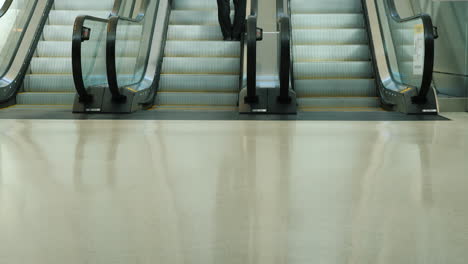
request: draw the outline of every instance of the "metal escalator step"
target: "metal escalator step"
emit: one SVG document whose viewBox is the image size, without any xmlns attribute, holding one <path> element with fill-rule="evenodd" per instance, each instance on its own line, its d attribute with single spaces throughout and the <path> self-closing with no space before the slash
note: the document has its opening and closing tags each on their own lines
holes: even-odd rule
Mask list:
<svg viewBox="0 0 468 264">
<path fill-rule="evenodd" d="M 335 46 L 321 45 L 315 45 L 309 46 L 303 45 L 293 46 L 295 61 L 298 62 L 306 62 L 310 60 L 332 60 L 355 61 L 363 61 L 370 60 L 371 56 L 369 46 L 367 45 L 339 45 Z"/>
<path fill-rule="evenodd" d="M 350 80 L 329 79 L 325 79 L 321 80 L 297 80 L 295 83 L 295 87 L 298 98 L 316 96 L 326 96 L 331 97 L 342 96 L 369 97 L 373 97 L 377 96 L 377 92 L 375 83 L 375 79 L 354 79 Z"/>
<path fill-rule="evenodd" d="M 292 24 L 293 28 L 298 29 L 324 28 L 365 28 L 364 16 L 361 14 L 292 14 Z M 339 17 L 339 19 L 336 18 Z"/>
<path fill-rule="evenodd" d="M 376 97 L 310 97 L 308 98 L 298 98 L 297 100 L 300 108 L 350 108 L 355 107 L 366 108 L 368 107 L 373 108 L 377 108 L 381 106 L 380 98 Z"/>
<path fill-rule="evenodd" d="M 34 57 L 31 62 L 30 68 L 32 74 L 72 74 L 72 59 L 59 57 L 55 58 L 39 57 Z M 136 64 L 136 58 L 117 58 L 117 63 L 119 72 L 133 72 Z M 101 60 L 94 62 L 94 60 L 83 60 L 83 68 L 88 69 L 91 67 L 87 64 L 92 64 L 98 69 L 105 69 L 105 60 Z"/>
<path fill-rule="evenodd" d="M 190 57 L 192 58 L 184 57 L 165 57 L 163 61 L 162 74 L 203 74 L 207 75 L 212 74 L 239 74 L 240 68 L 240 62 L 238 58 L 198 58 Z"/>
<path fill-rule="evenodd" d="M 86 15 L 103 18 L 107 18 L 110 14 L 110 10 L 94 11 L 96 10 L 51 10 L 49 16 L 49 24 L 52 25 L 73 25 L 77 16 L 86 14 Z"/>
<path fill-rule="evenodd" d="M 74 0 L 61 0 L 59 1 L 55 1 L 54 6 L 56 11 L 57 10 L 86 10 L 90 9 L 91 6 L 93 10 L 111 10 L 114 4 L 114 0 L 98 0 L 100 1 L 92 0 L 82 0 L 78 1 Z"/>
<path fill-rule="evenodd" d="M 165 51 L 165 56 L 170 57 L 240 57 L 240 42 L 213 41 L 167 41 Z"/>
<path fill-rule="evenodd" d="M 161 106 L 162 105 L 157 105 L 150 109 L 152 111 L 171 111 L 169 112 L 178 111 L 198 111 L 196 112 L 205 111 L 222 111 L 220 112 L 227 111 L 238 111 L 238 107 L 236 106 L 199 106 L 193 105 L 179 106 L 175 105 L 169 106 L 165 105 Z"/>
<path fill-rule="evenodd" d="M 67 75 L 63 74 L 64 75 L 55 75 L 52 74 L 48 75 L 26 75 L 24 81 L 24 90 L 27 92 L 75 92 L 75 88 L 73 80 L 73 76 L 71 74 Z"/>
<path fill-rule="evenodd" d="M 75 93 L 21 93 L 17 95 L 17 104 L 22 105 L 72 105 L 74 101 Z"/>
<path fill-rule="evenodd" d="M 213 25 L 214 26 L 206 25 L 170 25 L 168 30 L 167 39 L 170 40 L 223 40 L 222 32 L 219 26 Z"/>
<path fill-rule="evenodd" d="M 70 57 L 72 52 L 71 48 L 72 44 L 71 41 L 39 41 L 37 48 L 37 57 Z M 139 45 L 139 41 L 130 40 L 126 41 L 122 40 L 122 41 L 117 42 L 116 51 L 116 56 L 121 57 L 136 57 L 138 54 Z M 96 52 L 95 48 L 82 49 L 82 57 L 92 57 L 97 56 L 94 54 L 105 55 L 105 45 L 104 41 L 100 46 L 97 41 L 89 41 L 85 43 L 89 47 L 95 47 L 99 45 L 100 49 L 99 52 Z"/>
<path fill-rule="evenodd" d="M 372 67 L 371 62 L 305 62 L 303 63 L 294 63 L 294 74 L 296 80 L 307 79 L 313 79 L 348 78 L 373 78 L 373 71 Z"/>
<path fill-rule="evenodd" d="M 201 10 L 210 9 L 217 10 L 217 5 L 216 1 L 210 0 L 195 0 L 197 1 L 191 0 L 175 0 L 177 1 L 173 1 L 173 9 L 177 10 L 178 9 L 186 10 L 187 9 L 197 9 Z"/>
<path fill-rule="evenodd" d="M 302 29 L 298 30 L 293 28 L 293 41 L 294 45 L 318 45 L 322 44 L 335 45 L 364 44 L 368 44 L 368 39 L 366 30 L 357 28 L 358 29 Z"/>
<path fill-rule="evenodd" d="M 179 92 L 174 93 L 170 92 L 160 92 L 157 96 L 157 105 L 168 106 L 229 106 L 233 106 L 237 105 L 238 99 L 238 93 L 201 93 Z"/>
<path fill-rule="evenodd" d="M 292 13 L 358 13 L 362 12 L 362 8 L 361 1 L 337 0 L 329 0 L 325 1 L 321 0 L 291 0 L 291 9 Z"/>
<path fill-rule="evenodd" d="M 73 33 L 73 25 L 45 25 L 43 32 L 43 39 L 47 41 L 71 41 Z M 142 27 L 137 25 L 133 25 L 129 26 L 122 26 L 118 27 L 117 35 L 117 39 L 122 40 L 138 40 L 140 39 Z M 106 37 L 105 32 L 106 34 L 105 27 L 103 27 L 101 32 L 97 31 L 92 31 L 90 36 L 90 40 L 98 40 L 105 41 Z"/>
<path fill-rule="evenodd" d="M 239 90 L 239 76 L 235 75 L 192 75 L 162 74 L 160 81 L 160 91 L 205 91 L 228 92 L 235 92 Z"/>
<path fill-rule="evenodd" d="M 170 23 L 172 25 L 219 25 L 218 19 L 218 15 L 217 10 L 174 10 L 171 12 Z M 232 11 L 231 18 L 233 18 L 233 13 Z"/>
</svg>

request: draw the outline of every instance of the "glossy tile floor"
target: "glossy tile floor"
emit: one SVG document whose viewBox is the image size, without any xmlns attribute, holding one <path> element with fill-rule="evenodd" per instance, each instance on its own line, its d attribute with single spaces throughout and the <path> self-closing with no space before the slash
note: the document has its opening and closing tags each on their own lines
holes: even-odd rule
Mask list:
<svg viewBox="0 0 468 264">
<path fill-rule="evenodd" d="M 0 120 L 0 264 L 144 264 L 148 263 L 183 264 L 365 264 L 467 264 L 468 255 L 468 114 L 448 114 L 454 121 L 392 122 L 369 122 L 141 121 L 56 121 Z"/>
</svg>

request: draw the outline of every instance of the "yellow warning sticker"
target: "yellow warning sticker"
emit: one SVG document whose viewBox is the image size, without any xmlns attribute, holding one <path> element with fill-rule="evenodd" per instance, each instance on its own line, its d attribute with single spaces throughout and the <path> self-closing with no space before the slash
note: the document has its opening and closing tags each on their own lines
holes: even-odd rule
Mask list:
<svg viewBox="0 0 468 264">
<path fill-rule="evenodd" d="M 414 26 L 415 35 L 416 34 L 420 34 L 424 33 L 424 29 L 423 24 L 418 24 Z"/>
</svg>

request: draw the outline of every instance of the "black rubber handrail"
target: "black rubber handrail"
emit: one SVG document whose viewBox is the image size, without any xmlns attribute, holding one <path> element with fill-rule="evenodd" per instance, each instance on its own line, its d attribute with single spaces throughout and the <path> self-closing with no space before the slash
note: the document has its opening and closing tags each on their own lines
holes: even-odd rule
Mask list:
<svg viewBox="0 0 468 264">
<path fill-rule="evenodd" d="M 247 103 L 257 103 L 259 100 L 257 93 L 256 72 L 257 46 L 257 38 L 258 4 L 258 0 L 251 0 L 251 12 L 247 20 L 246 25 L 246 29 L 247 37 L 246 35 L 247 49 L 247 94 L 244 100 Z"/>
<path fill-rule="evenodd" d="M 138 15 L 134 19 L 116 16 L 109 19 L 108 23 L 107 32 L 106 55 L 106 66 L 109 89 L 112 95 L 112 99 L 114 102 L 123 103 L 126 101 L 126 96 L 121 93 L 118 83 L 118 78 L 116 62 L 116 53 L 117 33 L 118 25 L 119 21 L 125 21 L 130 22 L 136 24 L 140 24 L 145 18 L 147 9 L 149 5 L 150 0 L 143 0 L 139 10 Z M 155 12 L 158 13 L 158 7 Z"/>
<path fill-rule="evenodd" d="M 10 7 L 13 1 L 14 0 L 6 0 L 0 9 L 0 18 L 2 17 L 6 14 Z"/>
<path fill-rule="evenodd" d="M 405 23 L 411 21 L 417 20 L 421 20 L 423 24 L 424 32 L 425 47 L 424 62 L 422 80 L 421 86 L 419 90 L 418 95 L 412 98 L 413 103 L 418 104 L 424 104 L 427 100 L 427 96 L 430 91 L 432 83 L 433 78 L 434 60 L 435 48 L 434 41 L 436 37 L 433 24 L 432 19 L 430 15 L 424 13 L 409 17 L 405 18 L 401 18 L 397 10 L 395 5 L 394 0 L 387 0 L 387 4 L 389 9 L 389 14 L 393 20 L 399 23 Z"/>
<path fill-rule="evenodd" d="M 83 78 L 82 65 L 82 44 L 84 40 L 83 35 L 84 29 L 84 24 L 87 20 L 100 22 L 108 24 L 109 19 L 100 18 L 92 16 L 83 15 L 77 17 L 74 23 L 72 39 L 72 62 L 73 78 L 76 90 L 79 97 L 79 101 L 83 103 L 88 103 L 92 101 L 93 97 L 87 90 L 85 86 Z M 112 10 L 108 18 L 114 17 L 118 15 L 122 6 L 123 0 L 115 0 Z"/>
<path fill-rule="evenodd" d="M 280 103 L 291 103 L 291 98 L 289 94 L 291 69 L 291 22 L 290 18 L 284 11 L 284 0 L 277 0 L 277 29 L 279 33 L 279 37 L 278 41 L 279 45 L 279 60 L 279 71 L 280 89 L 280 93 L 277 99 Z"/>
<path fill-rule="evenodd" d="M 17 38 L 13 51 L 7 61 L 3 61 L 5 71 L 0 73 L 0 107 L 14 102 L 14 98 L 22 86 L 22 82 L 30 65 L 30 63 L 42 34 L 42 30 L 47 21 L 49 12 L 53 4 L 53 0 L 48 0 L 42 1 L 34 0 L 30 7 L 29 12 L 21 30 L 19 38 Z M 38 6 L 43 9 L 37 10 Z M 35 24 L 30 24 L 32 20 Z M 11 9 L 11 2 L 9 5 Z"/>
</svg>

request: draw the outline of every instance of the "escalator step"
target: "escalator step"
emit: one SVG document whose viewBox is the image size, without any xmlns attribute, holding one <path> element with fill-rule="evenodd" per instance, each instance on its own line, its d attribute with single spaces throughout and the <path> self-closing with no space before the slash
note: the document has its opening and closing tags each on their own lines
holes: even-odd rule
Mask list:
<svg viewBox="0 0 468 264">
<path fill-rule="evenodd" d="M 298 98 L 298 104 L 303 108 L 358 108 L 356 107 L 363 108 L 379 108 L 381 105 L 380 99 L 377 97 L 309 97 L 307 98 Z"/>
<path fill-rule="evenodd" d="M 362 14 L 292 14 L 291 21 L 295 29 L 302 29 L 325 28 L 364 28 L 365 26 L 364 18 Z M 336 18 L 339 17 L 339 19 Z"/>
<path fill-rule="evenodd" d="M 45 25 L 43 33 L 44 40 L 49 41 L 71 41 L 73 33 L 73 25 Z M 118 27 L 117 34 L 117 39 L 124 40 L 140 40 L 142 30 L 141 26 L 131 26 L 122 26 Z M 105 27 L 102 27 L 102 32 L 94 31 L 91 32 L 90 40 L 98 40 L 105 41 Z M 126 33 L 126 35 L 123 34 Z"/>
<path fill-rule="evenodd" d="M 219 25 L 218 19 L 218 15 L 217 10 L 175 10 L 171 12 L 170 23 L 172 25 Z M 232 10 L 231 19 L 233 19 L 234 12 Z"/>
<path fill-rule="evenodd" d="M 171 106 L 175 105 L 186 106 L 233 106 L 237 105 L 238 101 L 238 93 L 203 93 L 175 92 L 160 92 L 157 96 L 157 105 L 162 105 Z"/>
<path fill-rule="evenodd" d="M 72 43 L 68 41 L 42 41 L 38 43 L 37 50 L 37 57 L 70 57 L 72 52 L 71 45 L 72 47 Z M 135 57 L 138 55 L 139 43 L 138 41 L 117 41 L 116 52 L 117 50 L 116 56 L 121 57 Z M 82 49 L 82 57 L 96 57 L 96 55 L 104 57 L 105 55 L 105 42 L 98 43 L 97 41 L 87 41 L 85 47 L 90 47 L 88 48 Z M 99 51 L 94 50 L 99 45 L 100 49 Z"/>
<path fill-rule="evenodd" d="M 240 64 L 239 59 L 235 58 L 202 58 L 174 57 L 165 57 L 163 62 L 162 73 L 167 74 L 203 74 L 207 75 L 212 74 L 239 74 L 240 68 Z"/>
<path fill-rule="evenodd" d="M 106 10 L 101 11 L 87 10 L 51 10 L 49 16 L 49 24 L 54 25 L 73 25 L 77 16 L 86 14 L 86 15 L 103 18 L 108 18 L 110 11 Z"/>
<path fill-rule="evenodd" d="M 239 77 L 235 75 L 181 75 L 173 74 L 175 75 L 162 74 L 160 81 L 160 91 L 206 91 L 229 92 L 235 92 L 239 90 Z"/>
<path fill-rule="evenodd" d="M 30 66 L 32 74 L 72 74 L 72 59 L 68 57 L 69 58 L 64 58 L 60 57 L 56 58 L 40 57 L 34 57 L 31 62 L 31 66 Z M 133 72 L 136 64 L 136 58 L 117 58 L 117 63 L 119 68 L 119 72 L 126 72 L 128 73 Z M 96 64 L 94 64 L 94 60 L 83 60 L 83 69 L 90 69 L 91 64 L 98 69 L 105 69 L 105 60 L 96 61 Z"/>
<path fill-rule="evenodd" d="M 326 96 L 330 97 L 335 96 L 344 96 L 366 97 L 366 96 L 373 97 L 377 96 L 377 93 L 374 79 L 360 79 L 344 80 L 324 79 L 322 80 L 297 80 L 295 84 L 296 93 L 299 98 L 303 97 L 318 96 Z"/>
<path fill-rule="evenodd" d="M 170 57 L 240 57 L 240 46 L 239 42 L 212 41 L 167 41 L 166 46 L 165 52 L 165 56 Z"/>
<path fill-rule="evenodd" d="M 168 31 L 167 39 L 170 40 L 223 40 L 222 32 L 219 26 L 194 25 L 170 25 Z"/>
<path fill-rule="evenodd" d="M 100 1 L 92 0 L 82 0 L 78 1 L 74 0 L 62 0 L 58 1 L 55 1 L 54 6 L 56 11 L 57 10 L 88 10 L 91 6 L 93 10 L 111 10 L 114 4 L 114 0 L 98 0 Z"/>
<path fill-rule="evenodd" d="M 295 76 L 296 80 L 307 79 L 312 79 L 316 78 L 320 79 L 339 78 L 373 78 L 373 71 L 371 62 L 355 62 L 351 61 L 349 62 L 316 62 L 312 63 L 308 62 L 300 63 L 294 63 L 294 68 Z"/>
<path fill-rule="evenodd" d="M 338 45 L 361 44 L 367 44 L 368 40 L 367 33 L 365 29 L 308 29 L 294 30 L 293 28 L 293 41 L 294 45 L 309 45 L 320 44 Z"/>
<path fill-rule="evenodd" d="M 306 62 L 312 60 L 318 60 L 316 61 L 325 60 L 330 60 L 357 61 L 361 61 L 370 60 L 371 56 L 369 46 L 367 45 L 339 45 L 335 46 L 323 45 L 301 45 L 297 46 L 294 46 L 294 55 L 296 59 L 296 62 Z"/>
<path fill-rule="evenodd" d="M 60 74 L 55 75 L 53 74 L 47 74 L 45 75 L 26 75 L 24 81 L 24 90 L 27 92 L 75 92 L 75 88 L 72 75 Z"/>
<path fill-rule="evenodd" d="M 185 10 L 190 9 L 194 10 L 198 10 L 202 9 L 203 10 L 208 9 L 217 10 L 217 5 L 216 1 L 210 0 L 195 0 L 197 1 L 191 0 L 176 0 L 178 1 L 173 1 L 173 9 L 177 10 L 178 9 Z"/>
<path fill-rule="evenodd" d="M 75 93 L 20 93 L 17 97 L 17 104 L 22 105 L 72 105 L 74 101 Z"/>
<path fill-rule="evenodd" d="M 329 0 L 325 1 L 321 0 L 291 0 L 291 9 L 292 13 L 362 13 L 362 8 L 361 1 L 339 0 Z"/>
</svg>

